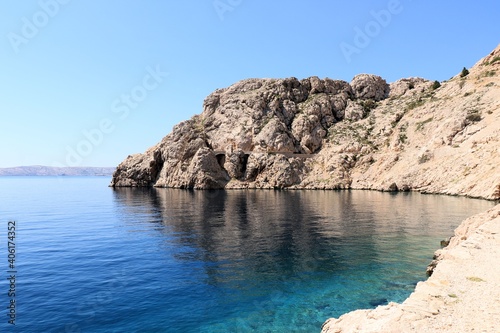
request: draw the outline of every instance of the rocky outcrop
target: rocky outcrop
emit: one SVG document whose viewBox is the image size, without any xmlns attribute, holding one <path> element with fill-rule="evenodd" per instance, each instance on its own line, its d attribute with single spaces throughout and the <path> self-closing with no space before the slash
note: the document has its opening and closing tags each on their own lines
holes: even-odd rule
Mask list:
<svg viewBox="0 0 500 333">
<path fill-rule="evenodd" d="M 380 101 L 384 99 L 389 96 L 390 86 L 382 78 L 377 76 L 365 74 L 361 74 L 354 77 L 351 84 L 355 97 L 359 99 L 371 99 L 376 101 Z"/>
<path fill-rule="evenodd" d="M 283 188 L 299 184 L 307 171 L 301 154 L 312 154 L 321 150 L 330 127 L 343 120 L 347 105 L 356 100 L 351 85 L 346 82 L 312 77 L 300 81 L 294 78 L 280 80 L 268 79 L 252 79 L 244 80 L 226 89 L 219 89 L 207 97 L 203 106 L 203 113 L 174 127 L 173 131 L 156 146 L 144 153 L 130 156 L 118 167 L 113 178 L 112 186 L 148 186 L 189 188 L 216 188 L 233 187 Z M 387 85 L 381 78 L 366 74 L 364 83 L 375 87 L 364 87 L 362 82 L 356 83 L 359 89 L 378 91 L 381 84 Z M 365 111 L 356 118 L 363 118 Z"/>
<path fill-rule="evenodd" d="M 216 90 L 205 99 L 202 113 L 176 126 L 161 142 L 144 153 L 130 156 L 117 167 L 110 186 L 146 186 L 207 189 L 216 188 L 263 188 L 330 189 L 343 188 L 440 193 L 494 199 L 500 198 L 500 180 L 496 169 L 500 162 L 500 110 L 500 74 L 499 47 L 494 52 L 474 66 L 467 77 L 456 76 L 436 88 L 431 81 L 420 78 L 402 79 L 390 84 L 378 76 L 366 74 L 357 75 L 351 82 L 313 77 L 301 80 L 295 78 L 281 79 L 246 79 L 226 88 Z"/>
<path fill-rule="evenodd" d="M 442 242 L 444 248 L 435 252 L 434 259 L 427 269 L 430 277 L 427 281 L 418 283 L 414 292 L 401 304 L 391 303 L 368 310 L 357 310 L 335 318 L 327 319 L 322 328 L 322 333 L 361 332 L 498 332 L 500 319 L 500 269 L 497 264 L 500 260 L 500 204 L 488 211 L 474 216 L 462 222 L 451 239 Z M 409 187 L 420 181 L 424 185 L 418 190 L 452 194 L 463 194 L 492 199 L 499 199 L 500 188 L 497 170 L 499 150 L 498 139 L 498 110 L 500 106 L 500 95 L 497 89 L 499 82 L 497 73 L 500 69 L 500 47 L 475 65 L 467 77 L 456 77 L 451 80 L 454 84 L 446 83 L 440 89 L 442 93 L 447 93 L 449 102 L 442 104 L 452 116 L 440 118 L 443 123 L 435 126 L 435 130 L 427 129 L 429 143 L 417 151 L 407 151 L 404 158 L 417 158 L 418 165 L 429 165 L 426 169 L 428 181 L 424 182 L 421 168 L 414 167 L 405 178 L 400 178 L 400 184 Z M 403 96 L 411 92 L 407 82 L 397 82 L 398 88 L 394 96 Z M 415 123 L 415 130 L 420 131 L 425 126 L 434 122 L 434 113 L 430 119 L 427 113 L 420 122 Z M 400 155 L 396 155 L 392 164 L 388 162 L 387 167 L 391 169 L 400 162 Z M 424 113 L 425 107 L 415 106 L 416 115 Z M 458 109 L 462 111 L 458 115 L 453 112 Z M 468 98 L 475 94 L 475 101 Z M 453 155 L 449 150 L 458 150 Z"/>
</svg>

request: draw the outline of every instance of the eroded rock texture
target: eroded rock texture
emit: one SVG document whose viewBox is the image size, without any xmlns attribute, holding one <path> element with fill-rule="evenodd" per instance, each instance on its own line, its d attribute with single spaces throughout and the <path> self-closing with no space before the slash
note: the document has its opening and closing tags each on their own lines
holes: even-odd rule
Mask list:
<svg viewBox="0 0 500 333">
<path fill-rule="evenodd" d="M 499 48 L 470 69 L 470 74 L 463 78 L 458 75 L 434 89 L 432 81 L 419 78 L 402 79 L 390 84 L 377 75 L 359 74 L 351 82 L 313 77 L 305 79 L 249 79 L 241 81 L 227 88 L 216 90 L 205 99 L 202 113 L 177 125 L 161 142 L 144 153 L 130 156 L 120 164 L 114 174 L 111 186 L 147 186 L 206 189 L 233 188 L 289 188 L 326 189 L 349 188 L 455 194 L 492 199 L 500 197 L 500 180 L 497 169 L 500 164 L 500 89 L 500 61 L 496 61 L 500 55 Z"/>
</svg>

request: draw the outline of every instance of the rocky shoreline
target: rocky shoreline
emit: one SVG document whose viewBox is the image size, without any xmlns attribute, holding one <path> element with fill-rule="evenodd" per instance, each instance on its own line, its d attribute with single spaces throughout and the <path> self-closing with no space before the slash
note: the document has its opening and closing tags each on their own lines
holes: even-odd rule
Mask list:
<svg viewBox="0 0 500 333">
<path fill-rule="evenodd" d="M 202 113 L 177 125 L 161 142 L 141 154 L 130 155 L 116 168 L 110 186 L 116 187 L 146 186 L 203 189 L 243 189 L 247 188 L 286 189 L 363 189 L 387 191 L 407 191 L 464 196 L 494 200 L 500 200 L 500 180 L 498 169 L 500 162 L 500 45 L 474 65 L 444 82 L 415 78 L 402 79 L 389 84 L 377 75 L 359 74 L 351 82 L 313 77 L 302 79 L 246 79 L 226 88 L 216 90 L 205 99 Z M 500 253 L 500 205 L 487 212 L 474 216 L 462 223 L 446 248 L 437 252 L 433 275 L 426 281 L 418 284 L 413 294 L 402 304 L 391 303 L 372 310 L 358 310 L 327 321 L 323 327 L 322 333 L 362 332 L 500 332 L 500 309 Z"/>
<path fill-rule="evenodd" d="M 500 257 L 500 204 L 486 212 L 478 214 L 465 220 L 456 230 L 448 246 L 436 252 L 435 257 L 438 262 L 428 280 L 418 283 L 413 293 L 401 304 L 393 303 L 370 310 L 358 310 L 343 315 L 337 319 L 333 318 L 325 321 L 321 333 L 369 333 L 382 332 L 386 333 L 417 332 L 481 332 L 496 333 L 500 331 Z"/>
<path fill-rule="evenodd" d="M 497 174 L 497 167 L 500 162 L 500 46 L 468 71 L 441 83 L 419 78 L 402 79 L 389 84 L 377 75 L 359 74 L 351 82 L 313 77 L 305 79 L 246 79 L 227 88 L 217 90 L 205 99 L 202 113 L 177 125 L 163 140 L 143 153 L 128 156 L 115 170 L 110 186 L 146 186 L 201 189 L 244 188 L 315 189 L 370 189 L 390 191 L 408 191 L 469 196 L 493 200 L 500 199 L 500 180 Z"/>
</svg>

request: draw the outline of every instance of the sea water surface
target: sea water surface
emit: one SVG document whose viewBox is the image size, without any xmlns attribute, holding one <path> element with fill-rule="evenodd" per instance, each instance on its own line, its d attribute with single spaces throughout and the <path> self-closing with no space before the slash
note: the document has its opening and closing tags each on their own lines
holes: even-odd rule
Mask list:
<svg viewBox="0 0 500 333">
<path fill-rule="evenodd" d="M 390 301 L 401 302 L 410 294 L 417 282 L 426 278 L 425 269 L 440 241 L 448 237 L 464 218 L 491 207 L 494 203 L 464 198 L 404 193 L 394 194 L 366 191 L 277 191 L 267 190 L 197 191 L 166 189 L 108 188 L 108 177 L 0 177 L 0 332 L 7 332 L 287 332 L 319 332 L 325 319 L 359 308 L 372 308 Z M 9 221 L 16 221 L 15 256 L 15 296 L 10 297 L 7 229 Z M 13 298 L 16 305 L 15 326 L 8 324 L 9 303 Z"/>
</svg>

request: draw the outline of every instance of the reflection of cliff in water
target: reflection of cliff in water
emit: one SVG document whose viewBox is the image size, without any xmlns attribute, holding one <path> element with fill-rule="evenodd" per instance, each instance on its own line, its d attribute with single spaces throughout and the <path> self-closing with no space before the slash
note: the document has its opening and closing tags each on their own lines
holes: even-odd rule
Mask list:
<svg viewBox="0 0 500 333">
<path fill-rule="evenodd" d="M 306 270 L 325 269 L 335 264 L 336 249 L 335 242 L 336 235 L 331 235 L 321 227 L 322 214 L 314 214 L 309 201 L 316 199 L 309 194 L 310 200 L 304 200 L 304 195 L 308 193 L 268 191 L 197 191 L 165 189 L 118 188 L 114 190 L 118 208 L 127 210 L 130 215 L 141 214 L 150 214 L 155 217 L 152 222 L 162 224 L 164 232 L 170 234 L 181 247 L 191 248 L 192 251 L 177 254 L 178 259 L 191 260 L 199 260 L 206 263 L 207 273 L 213 272 L 213 268 L 224 269 L 225 265 L 237 266 L 240 261 L 246 265 L 251 264 L 252 270 L 264 274 L 278 270 L 284 274 L 292 274 Z M 317 264 L 324 261 L 323 265 Z"/>
<path fill-rule="evenodd" d="M 412 237 L 431 234 L 447 236 L 468 212 L 468 199 L 406 193 L 394 195 L 385 193 L 362 191 L 281 191 L 265 190 L 197 191 L 156 188 L 116 188 L 114 192 L 118 209 L 125 209 L 133 219 L 134 214 L 147 214 L 152 217 L 151 223 L 157 223 L 162 232 L 184 249 L 175 255 L 177 259 L 202 262 L 210 284 L 224 278 L 237 281 L 241 276 L 259 275 L 260 280 L 267 274 L 274 275 L 279 272 L 284 278 L 302 274 L 320 274 L 348 268 L 351 263 L 370 265 L 374 260 L 380 262 L 392 252 L 398 251 L 399 241 Z M 452 216 L 460 216 L 455 222 Z"/>
</svg>

